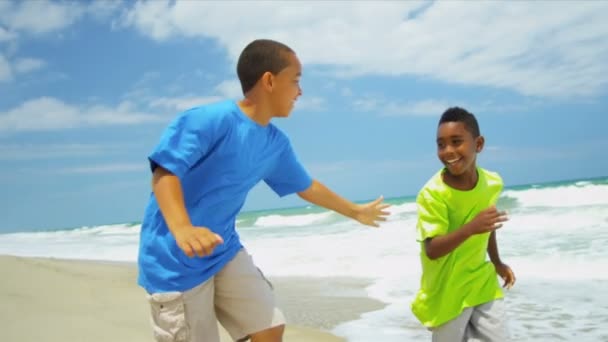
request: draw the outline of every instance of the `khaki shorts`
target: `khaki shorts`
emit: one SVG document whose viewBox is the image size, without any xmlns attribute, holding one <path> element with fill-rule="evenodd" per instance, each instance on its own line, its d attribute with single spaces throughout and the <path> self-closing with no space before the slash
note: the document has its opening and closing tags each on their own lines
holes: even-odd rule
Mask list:
<svg viewBox="0 0 608 342">
<path fill-rule="evenodd" d="M 505 314 L 504 303 L 502 299 L 497 299 L 490 302 L 466 309 L 456 318 L 440 326 L 430 329 L 433 333 L 432 338 L 432 342 L 459 342 L 463 341 L 470 342 L 503 342 L 508 341 L 508 335 L 505 323 Z"/>
<path fill-rule="evenodd" d="M 231 336 L 234 341 L 246 341 L 251 334 L 270 328 L 286 324 L 282 312 L 276 308 L 274 294 L 270 283 L 255 265 L 250 255 L 243 248 L 220 272 L 210 279 L 190 290 L 183 292 L 156 293 L 147 296 L 151 306 L 153 331 L 156 341 L 163 342 L 220 342 L 217 322 L 219 321 Z"/>
</svg>

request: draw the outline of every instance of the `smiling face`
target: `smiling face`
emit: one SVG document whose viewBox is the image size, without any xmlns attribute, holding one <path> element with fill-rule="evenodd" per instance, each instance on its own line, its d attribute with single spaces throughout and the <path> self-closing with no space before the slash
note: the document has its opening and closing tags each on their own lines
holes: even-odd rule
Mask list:
<svg viewBox="0 0 608 342">
<path fill-rule="evenodd" d="M 483 149 L 484 139 L 482 136 L 474 137 L 472 133 L 467 130 L 464 122 L 446 122 L 439 124 L 437 132 L 437 151 L 440 161 L 444 164 L 449 175 L 456 178 L 469 176 L 476 177 L 476 155 Z"/>
<path fill-rule="evenodd" d="M 270 84 L 270 100 L 273 116 L 278 117 L 288 117 L 294 106 L 295 102 L 302 93 L 300 86 L 300 79 L 302 72 L 302 67 L 300 61 L 294 53 L 287 53 L 288 66 L 275 75 L 271 75 Z"/>
</svg>

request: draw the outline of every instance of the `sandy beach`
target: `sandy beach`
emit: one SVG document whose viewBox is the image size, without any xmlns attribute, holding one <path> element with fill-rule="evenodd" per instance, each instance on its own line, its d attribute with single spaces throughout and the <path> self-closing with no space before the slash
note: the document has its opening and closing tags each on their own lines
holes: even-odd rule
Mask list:
<svg viewBox="0 0 608 342">
<path fill-rule="evenodd" d="M 0 285 L 0 296 L 5 307 L 0 312 L 0 321 L 4 323 L 0 333 L 0 341 L 23 342 L 85 341 L 89 342 L 126 341 L 134 342 L 153 341 L 148 319 L 148 308 L 143 290 L 136 285 L 136 269 L 134 265 L 126 264 L 4 256 L 0 256 L 0 269 L 4 277 Z M 286 329 L 284 341 L 345 341 L 325 331 L 341 322 L 357 318 L 363 312 L 381 308 L 382 304 L 372 300 L 353 299 L 356 291 L 363 291 L 365 284 L 361 281 L 352 281 L 348 279 L 311 280 L 303 278 L 280 278 L 271 280 L 275 287 L 278 299 L 290 325 Z M 230 341 L 229 337 L 223 332 L 222 341 Z"/>
</svg>

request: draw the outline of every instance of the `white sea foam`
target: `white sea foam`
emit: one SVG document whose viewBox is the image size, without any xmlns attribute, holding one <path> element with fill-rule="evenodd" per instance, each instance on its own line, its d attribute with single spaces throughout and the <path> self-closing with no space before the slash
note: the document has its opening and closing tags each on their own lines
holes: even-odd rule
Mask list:
<svg viewBox="0 0 608 342">
<path fill-rule="evenodd" d="M 512 266 L 518 278 L 517 286 L 506 296 L 512 314 L 510 326 L 518 340 L 552 341 L 561 339 L 587 341 L 603 340 L 599 324 L 608 322 L 608 301 L 605 289 L 608 284 L 608 185 L 580 182 L 556 187 L 541 187 L 506 191 L 503 196 L 517 200 L 510 212 L 510 219 L 497 234 L 503 260 Z M 293 276 L 322 277 L 339 276 L 372 278 L 375 282 L 366 290 L 369 296 L 388 303 L 385 309 L 364 314 L 359 320 L 338 325 L 334 332 L 354 341 L 404 341 L 429 339 L 428 332 L 420 327 L 410 312 L 409 305 L 418 287 L 420 274 L 419 247 L 415 240 L 415 205 L 411 200 L 393 205 L 390 210 L 394 215 L 378 230 L 345 219 L 335 213 L 323 212 L 310 213 L 310 208 L 288 213 L 281 211 L 265 211 L 252 219 L 240 220 L 239 227 L 244 244 L 253 255 L 256 262 L 268 276 Z M 66 230 L 6 234 L 0 235 L 0 254 L 135 262 L 140 229 L 139 225 L 110 225 Z M 598 317 L 597 324 L 591 318 L 575 317 L 569 312 L 593 312 Z M 549 330 L 554 336 L 542 335 Z M 241 226 L 248 221 L 250 226 Z"/>
<path fill-rule="evenodd" d="M 526 190 L 508 190 L 504 192 L 504 196 L 515 198 L 521 207 L 555 207 L 559 208 L 564 207 L 577 207 L 591 205 L 608 205 L 608 184 L 595 185 L 589 182 L 581 182 L 570 185 L 546 188 L 534 188 Z"/>
</svg>

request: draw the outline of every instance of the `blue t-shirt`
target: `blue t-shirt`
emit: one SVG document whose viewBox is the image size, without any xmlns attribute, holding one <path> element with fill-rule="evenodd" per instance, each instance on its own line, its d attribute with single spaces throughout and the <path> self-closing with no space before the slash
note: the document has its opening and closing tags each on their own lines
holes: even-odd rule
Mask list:
<svg viewBox="0 0 608 342">
<path fill-rule="evenodd" d="M 311 185 L 312 180 L 297 158 L 286 135 L 271 123 L 266 126 L 259 125 L 244 114 L 234 101 L 224 101 L 191 109 L 178 116 L 165 131 L 159 143 L 149 157 L 152 170 L 160 166 L 177 176 L 181 182 L 186 208 L 193 225 L 206 227 L 223 237 L 224 243 L 217 246 L 210 256 L 189 258 L 177 245 L 165 222 L 154 195 L 150 196 L 141 227 L 138 262 L 139 268 L 138 283 L 150 293 L 177 291 L 185 291 L 202 283 L 220 271 L 238 252 L 242 247 L 235 225 L 235 219 L 245 201 L 247 194 L 260 180 L 264 180 L 280 197 L 305 190 Z"/>
</svg>

